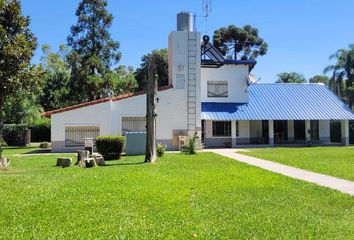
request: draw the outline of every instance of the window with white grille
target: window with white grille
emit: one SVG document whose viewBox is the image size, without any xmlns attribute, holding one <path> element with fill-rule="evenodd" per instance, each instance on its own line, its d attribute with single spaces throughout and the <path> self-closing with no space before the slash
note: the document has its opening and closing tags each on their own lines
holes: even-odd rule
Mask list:
<svg viewBox="0 0 354 240">
<path fill-rule="evenodd" d="M 95 145 L 95 140 L 100 134 L 100 128 L 97 126 L 68 126 L 66 127 L 65 128 L 65 146 L 68 147 L 84 146 L 84 139 L 87 138 L 92 138 L 94 139 L 94 143 Z"/>
<path fill-rule="evenodd" d="M 146 132 L 146 118 L 144 117 L 122 117 L 122 133 L 123 137 L 128 132 Z"/>
<path fill-rule="evenodd" d="M 208 81 L 207 84 L 208 97 L 228 97 L 228 82 L 226 81 Z"/>
</svg>

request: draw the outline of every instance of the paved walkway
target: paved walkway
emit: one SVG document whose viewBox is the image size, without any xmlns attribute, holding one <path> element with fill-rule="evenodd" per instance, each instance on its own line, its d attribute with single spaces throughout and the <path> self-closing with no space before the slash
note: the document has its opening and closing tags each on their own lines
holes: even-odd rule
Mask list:
<svg viewBox="0 0 354 240">
<path fill-rule="evenodd" d="M 333 189 L 354 196 L 354 182 L 347 180 L 341 179 L 334 177 L 305 170 L 270 161 L 252 157 L 236 153 L 236 151 L 241 151 L 237 149 L 205 149 L 204 151 L 214 152 L 215 153 L 227 157 L 255 166 L 274 172 L 293 178 L 302 180 Z"/>
</svg>

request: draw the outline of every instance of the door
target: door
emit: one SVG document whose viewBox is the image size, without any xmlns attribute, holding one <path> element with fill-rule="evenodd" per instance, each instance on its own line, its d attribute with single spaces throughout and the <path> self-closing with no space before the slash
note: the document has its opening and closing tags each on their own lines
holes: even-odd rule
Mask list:
<svg viewBox="0 0 354 240">
<path fill-rule="evenodd" d="M 331 142 L 340 143 L 342 141 L 341 132 L 341 122 L 339 121 L 331 121 L 330 124 L 330 138 Z"/>
<path fill-rule="evenodd" d="M 305 135 L 305 121 L 303 120 L 295 120 L 294 123 L 294 139 L 297 140 L 305 140 L 306 136 Z"/>
</svg>

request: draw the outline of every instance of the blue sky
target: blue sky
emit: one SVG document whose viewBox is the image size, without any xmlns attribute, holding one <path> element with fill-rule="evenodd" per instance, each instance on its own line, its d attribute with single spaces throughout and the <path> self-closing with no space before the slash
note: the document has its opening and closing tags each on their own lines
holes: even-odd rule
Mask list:
<svg viewBox="0 0 354 240">
<path fill-rule="evenodd" d="M 256 76 L 261 78 L 261 83 L 274 82 L 278 73 L 286 71 L 297 71 L 309 78 L 317 74 L 321 74 L 324 67 L 330 63 L 327 57 L 340 48 L 346 48 L 349 43 L 354 43 L 354 33 L 353 29 L 354 17 L 354 0 L 294 0 L 290 1 L 278 0 L 213 0 L 212 5 L 212 11 L 208 20 L 208 34 L 211 35 L 215 29 L 232 24 L 239 26 L 250 24 L 259 29 L 260 35 L 270 45 L 267 55 L 257 59 L 258 63 L 253 71 Z M 185 10 L 200 14 L 202 10 L 202 0 L 180 0 L 176 1 L 160 0 L 132 0 L 128 1 L 108 0 L 108 9 L 114 16 L 114 21 L 110 30 L 114 39 L 120 41 L 122 55 L 121 64 L 139 67 L 141 56 L 154 49 L 167 47 L 167 39 L 169 32 L 176 29 L 176 13 Z M 49 43 L 55 51 L 61 43 L 65 43 L 71 27 L 76 22 L 75 11 L 80 0 L 22 0 L 23 13 L 31 17 L 31 28 L 37 37 L 40 45 Z M 197 23 L 197 29 L 205 33 L 205 20 L 199 19 Z M 38 62 L 42 51 L 38 50 L 33 61 Z"/>
</svg>

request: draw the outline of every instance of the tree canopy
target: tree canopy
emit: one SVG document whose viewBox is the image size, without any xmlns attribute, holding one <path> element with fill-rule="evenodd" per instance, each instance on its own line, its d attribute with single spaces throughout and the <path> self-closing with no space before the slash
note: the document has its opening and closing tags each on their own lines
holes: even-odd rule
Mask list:
<svg viewBox="0 0 354 240">
<path fill-rule="evenodd" d="M 348 103 L 348 105 L 352 110 L 354 99 L 354 88 L 353 84 L 354 80 L 354 44 L 350 44 L 348 49 L 340 49 L 330 56 L 330 60 L 335 60 L 335 63 L 328 66 L 324 69 L 324 73 L 331 73 L 332 75 L 329 85 L 332 90 L 337 96 L 341 97 L 344 101 Z"/>
<path fill-rule="evenodd" d="M 111 91 L 109 81 L 107 82 L 109 75 L 105 76 L 109 72 L 111 66 L 118 63 L 121 57 L 119 49 L 119 42 L 112 39 L 109 30 L 112 24 L 113 16 L 107 10 L 107 0 L 82 0 L 77 8 L 76 15 L 78 20 L 76 24 L 71 27 L 71 33 L 67 39 L 68 45 L 73 50 L 68 56 L 68 61 L 71 66 L 72 76 L 72 82 L 70 87 L 74 93 L 70 95 L 76 98 L 75 101 L 90 100 L 101 98 L 109 95 Z"/>
<path fill-rule="evenodd" d="M 29 93 L 36 87 L 39 80 L 38 75 L 40 73 L 40 69 L 34 67 L 30 62 L 34 54 L 37 44 L 36 38 L 29 28 L 30 22 L 30 18 L 22 15 L 21 5 L 19 0 L 0 0 L 0 77 L 1 81 L 0 90 L 0 138 L 2 137 L 2 133 L 4 117 L 5 106 L 9 104 L 14 103 L 13 99 L 21 95 L 22 97 Z"/>
<path fill-rule="evenodd" d="M 246 25 L 241 28 L 234 25 L 230 25 L 227 27 L 222 27 L 214 32 L 213 41 L 214 46 L 218 48 L 224 56 L 230 59 L 238 59 L 239 57 L 244 60 L 255 59 L 259 56 L 262 56 L 266 54 L 268 49 L 268 45 L 259 35 L 258 29 L 253 27 L 249 25 Z"/>
<path fill-rule="evenodd" d="M 278 76 L 276 83 L 305 83 L 307 82 L 305 77 L 301 74 L 296 72 L 282 72 L 284 73 L 280 73 L 276 76 Z"/>
<path fill-rule="evenodd" d="M 42 50 L 41 65 L 45 72 L 44 77 L 44 82 L 43 91 L 40 97 L 40 102 L 46 112 L 47 111 L 64 107 L 70 105 L 70 91 L 69 87 L 70 79 L 71 74 L 66 61 L 66 57 L 69 51 L 66 45 L 60 45 L 58 53 L 52 52 L 50 45 L 43 45 Z"/>
<path fill-rule="evenodd" d="M 309 80 L 310 83 L 322 83 L 328 86 L 330 80 L 328 76 L 322 75 L 316 75 L 312 77 Z"/>
<path fill-rule="evenodd" d="M 145 90 L 146 86 L 146 81 L 148 72 L 148 68 L 150 64 L 154 64 L 156 68 L 156 73 L 158 76 L 158 86 L 164 86 L 168 85 L 168 52 L 166 48 L 164 49 L 156 49 L 152 51 L 152 52 L 145 55 L 141 58 L 141 62 L 140 67 L 136 69 L 135 74 L 134 74 L 139 86 L 137 90 Z"/>
</svg>

